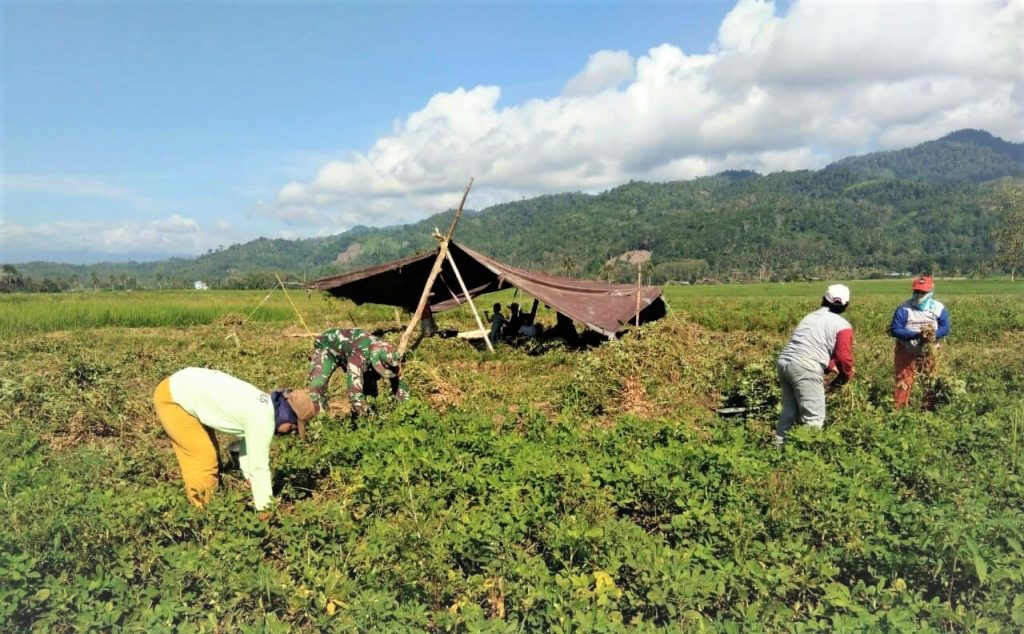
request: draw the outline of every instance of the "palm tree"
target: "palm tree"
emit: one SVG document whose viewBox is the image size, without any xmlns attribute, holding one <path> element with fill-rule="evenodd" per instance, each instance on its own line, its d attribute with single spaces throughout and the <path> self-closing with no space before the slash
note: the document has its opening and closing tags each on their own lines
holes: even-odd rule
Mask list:
<svg viewBox="0 0 1024 634">
<path fill-rule="evenodd" d="M 4 264 L 0 273 L 0 292 L 8 292 L 21 289 L 23 285 L 23 280 L 20 273 L 16 267 L 10 264 Z"/>
<path fill-rule="evenodd" d="M 567 254 L 562 257 L 562 263 L 565 273 L 567 277 L 572 277 L 572 271 L 575 269 L 577 262 L 575 257 L 569 254 Z"/>
<path fill-rule="evenodd" d="M 601 268 L 599 274 L 599 279 L 602 278 L 611 283 L 613 279 L 615 271 L 615 266 L 610 262 L 606 262 Z"/>
<path fill-rule="evenodd" d="M 10 264 L 4 264 L 0 273 L 0 282 L 11 285 L 16 285 L 20 280 L 20 273 L 14 265 Z"/>
</svg>

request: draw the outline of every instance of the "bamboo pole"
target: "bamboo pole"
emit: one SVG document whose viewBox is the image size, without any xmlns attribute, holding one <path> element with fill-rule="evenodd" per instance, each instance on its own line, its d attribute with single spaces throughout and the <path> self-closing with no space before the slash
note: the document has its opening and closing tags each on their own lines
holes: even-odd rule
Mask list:
<svg viewBox="0 0 1024 634">
<path fill-rule="evenodd" d="M 242 321 L 238 326 L 244 326 L 247 322 L 271 296 L 277 288 L 276 284 L 268 293 L 246 317 Z M 236 329 L 232 328 L 229 334 L 225 338 L 224 340 L 233 339 L 236 347 L 240 347 L 240 341 Z"/>
<path fill-rule="evenodd" d="M 642 282 L 641 269 L 642 265 L 638 263 L 637 274 L 637 292 L 636 311 L 635 324 L 638 328 L 640 324 L 640 310 L 642 287 Z"/>
<path fill-rule="evenodd" d="M 461 288 L 471 309 L 472 313 L 480 331 L 486 332 L 484 337 L 487 348 L 493 354 L 495 350 L 484 326 L 470 294 L 455 263 L 454 258 L 450 255 L 450 251 L 446 250 L 445 254 L 449 263 L 455 274 Z"/>
<path fill-rule="evenodd" d="M 301 314 L 298 310 L 291 298 L 279 274 L 275 273 L 278 282 L 284 292 L 286 297 L 291 305 L 304 329 L 306 330 L 307 335 L 312 337 L 313 334 L 305 322 Z"/>
<path fill-rule="evenodd" d="M 404 355 L 407 349 L 418 319 L 426 305 L 429 298 L 430 290 L 443 264 L 448 249 L 448 245 L 462 212 L 463 206 L 473 183 L 473 178 L 470 178 L 454 216 L 446 237 L 441 240 L 438 255 L 426 282 L 419 302 L 406 329 L 401 338 L 398 349 L 399 356 Z"/>
</svg>

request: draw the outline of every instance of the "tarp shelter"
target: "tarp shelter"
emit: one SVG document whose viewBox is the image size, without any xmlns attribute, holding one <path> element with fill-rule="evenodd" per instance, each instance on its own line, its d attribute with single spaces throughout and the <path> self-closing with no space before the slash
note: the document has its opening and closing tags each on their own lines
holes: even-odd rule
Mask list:
<svg viewBox="0 0 1024 634">
<path fill-rule="evenodd" d="M 511 267 L 451 241 L 447 247 L 471 296 L 475 297 L 510 287 L 516 288 L 591 329 L 611 337 L 630 323 L 635 323 L 639 295 L 640 323 L 652 321 L 665 316 L 667 310 L 659 287 L 613 284 L 562 277 Z M 310 284 L 312 288 L 326 291 L 335 296 L 348 298 L 358 304 L 371 303 L 395 306 L 414 312 L 437 255 L 437 250 L 352 272 L 320 279 Z M 450 263 L 446 260 L 431 289 L 429 305 L 433 312 L 441 312 L 466 302 Z"/>
</svg>

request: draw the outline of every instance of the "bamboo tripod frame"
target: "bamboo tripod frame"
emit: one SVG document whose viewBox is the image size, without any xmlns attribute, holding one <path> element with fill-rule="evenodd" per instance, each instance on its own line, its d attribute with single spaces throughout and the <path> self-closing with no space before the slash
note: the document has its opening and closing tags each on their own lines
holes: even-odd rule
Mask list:
<svg viewBox="0 0 1024 634">
<path fill-rule="evenodd" d="M 478 313 L 457 267 L 449 252 L 449 244 L 461 215 L 465 201 L 472 186 L 474 178 L 470 178 L 446 235 L 440 238 L 439 251 L 425 285 L 418 304 L 400 340 L 398 349 L 399 355 L 404 355 L 408 348 L 409 342 L 416 325 L 429 299 L 430 291 L 445 261 L 449 262 L 453 269 L 480 330 L 484 329 Z M 493 353 L 494 349 L 489 338 L 485 336 L 485 341 L 489 350 Z"/>
</svg>

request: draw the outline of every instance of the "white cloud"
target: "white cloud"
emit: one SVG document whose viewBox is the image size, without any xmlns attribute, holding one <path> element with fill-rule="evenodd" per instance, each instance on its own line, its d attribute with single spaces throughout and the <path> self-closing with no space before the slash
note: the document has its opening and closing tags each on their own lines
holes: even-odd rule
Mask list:
<svg viewBox="0 0 1024 634">
<path fill-rule="evenodd" d="M 113 257 L 129 254 L 138 259 L 160 259 L 170 256 L 200 253 L 226 243 L 225 234 L 215 231 L 206 231 L 193 219 L 176 215 L 147 222 L 129 221 L 118 223 L 63 221 L 33 224 L 26 224 L 0 221 L 0 250 L 4 261 L 23 261 L 35 259 L 63 260 L 61 253 L 90 254 L 97 259 L 106 253 Z"/>
<path fill-rule="evenodd" d="M 623 82 L 633 79 L 635 62 L 627 51 L 600 51 L 590 56 L 585 69 L 569 80 L 563 90 L 563 96 L 571 97 L 590 96 L 598 94 L 602 91 L 615 88 Z"/>
<path fill-rule="evenodd" d="M 1024 0 L 981 2 L 905 2 L 805 0 L 792 3 L 784 15 L 772 1 L 741 0 L 721 23 L 717 39 L 704 54 L 688 54 L 670 43 L 657 46 L 635 60 L 623 51 L 599 51 L 566 83 L 562 96 L 499 107 L 500 87 L 480 86 L 437 94 L 364 153 L 327 163 L 310 182 L 290 182 L 261 210 L 303 230 L 403 223 L 455 206 L 469 175 L 478 179 L 468 204 L 476 208 L 538 194 L 563 191 L 599 191 L 633 179 L 661 180 L 684 179 L 728 169 L 780 170 L 818 167 L 848 155 L 878 148 L 906 147 L 964 127 L 983 128 L 1012 141 L 1024 141 Z"/>
<path fill-rule="evenodd" d="M 172 235 L 191 234 L 200 231 L 199 225 L 192 219 L 175 214 L 170 217 L 154 221 L 149 224 L 149 228 L 158 233 Z"/>
<path fill-rule="evenodd" d="M 719 28 L 718 39 L 712 50 L 742 54 L 757 51 L 763 52 L 773 42 L 775 31 L 783 21 L 775 15 L 774 3 L 757 0 L 755 1 L 739 2 L 725 18 Z"/>
<path fill-rule="evenodd" d="M 30 193 L 105 199 L 124 202 L 141 211 L 153 211 L 159 209 L 162 205 L 154 199 L 136 194 L 127 188 L 112 184 L 94 177 L 73 175 L 9 174 L 4 174 L 0 179 L 0 189 L 5 193 Z"/>
</svg>

